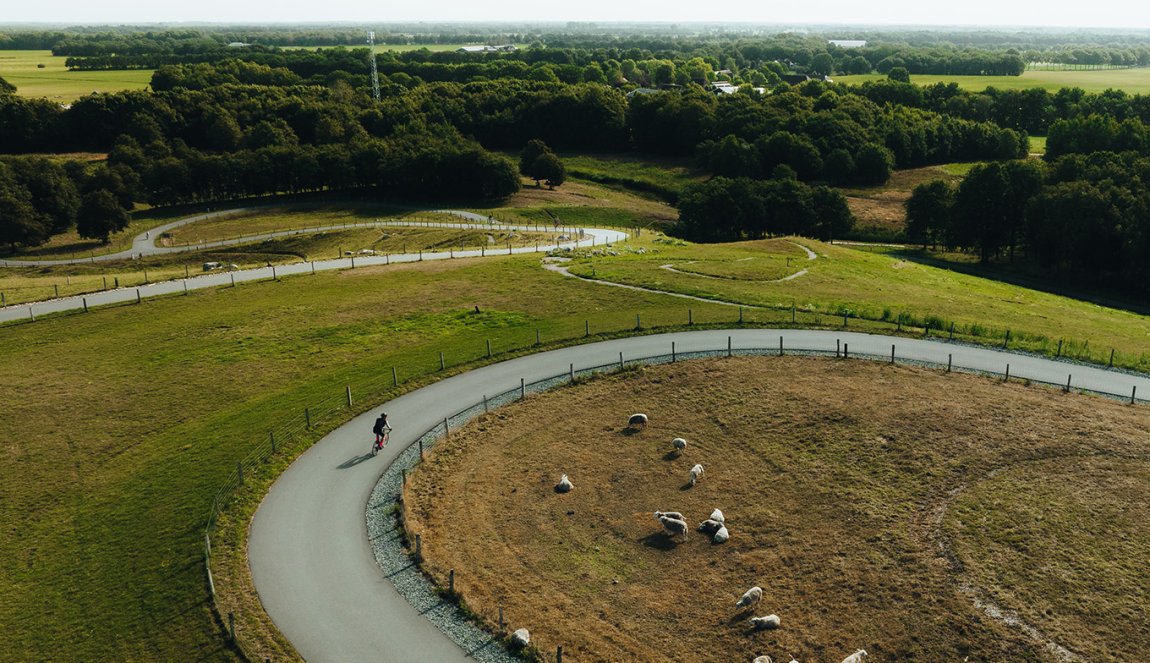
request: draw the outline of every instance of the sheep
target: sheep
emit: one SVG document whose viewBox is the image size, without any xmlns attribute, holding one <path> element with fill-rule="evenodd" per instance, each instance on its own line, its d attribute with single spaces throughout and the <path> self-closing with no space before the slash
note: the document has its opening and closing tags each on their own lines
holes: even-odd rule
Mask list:
<svg viewBox="0 0 1150 663">
<path fill-rule="evenodd" d="M 561 493 L 565 493 L 570 491 L 573 489 L 573 485 L 566 474 L 562 474 L 560 482 L 555 486 L 555 491 Z"/>
<path fill-rule="evenodd" d="M 520 628 L 513 632 L 511 639 L 512 645 L 519 648 L 526 647 L 530 641 L 530 635 L 528 629 L 524 628 Z"/>
<path fill-rule="evenodd" d="M 687 541 L 689 527 L 684 521 L 662 516 L 659 519 L 659 521 L 670 536 L 681 535 L 684 541 Z"/>
<path fill-rule="evenodd" d="M 757 617 L 751 617 L 750 620 L 751 626 L 756 630 L 777 629 L 780 625 L 780 619 L 777 615 L 773 614 L 767 616 Z"/>
<path fill-rule="evenodd" d="M 695 486 L 699 478 L 703 475 L 704 471 L 702 464 L 697 464 L 689 471 L 690 479 L 689 477 L 690 485 Z"/>
<path fill-rule="evenodd" d="M 717 522 L 721 524 L 725 524 L 725 519 L 724 515 L 720 509 L 714 509 L 709 517 L 709 519 Z"/>
<path fill-rule="evenodd" d="M 713 542 L 717 544 L 724 543 L 729 540 L 729 531 L 725 526 L 721 526 L 715 533 L 713 537 Z"/>
<path fill-rule="evenodd" d="M 764 655 L 763 656 L 759 656 L 753 659 L 752 663 L 774 663 L 772 658 L 770 656 Z"/>
<path fill-rule="evenodd" d="M 738 608 L 752 607 L 761 600 L 763 591 L 760 586 L 754 586 L 742 595 L 742 597 L 737 601 L 736 606 Z"/>
<path fill-rule="evenodd" d="M 709 519 L 701 522 L 697 529 L 709 535 L 713 535 L 723 527 L 723 524 L 712 519 Z"/>
<path fill-rule="evenodd" d="M 667 512 L 655 511 L 654 514 L 657 520 L 663 517 L 679 520 L 685 522 L 685 518 L 682 513 L 678 512 Z"/>
<path fill-rule="evenodd" d="M 682 438 L 675 438 L 671 441 L 676 452 L 680 454 L 684 451 L 687 446 L 687 441 Z"/>
<path fill-rule="evenodd" d="M 637 413 L 630 416 L 628 422 L 628 427 L 634 429 L 645 428 L 648 422 L 648 415 L 641 413 Z"/>
<path fill-rule="evenodd" d="M 842 663 L 861 663 L 862 659 L 868 656 L 867 651 L 860 649 L 843 659 Z"/>
</svg>

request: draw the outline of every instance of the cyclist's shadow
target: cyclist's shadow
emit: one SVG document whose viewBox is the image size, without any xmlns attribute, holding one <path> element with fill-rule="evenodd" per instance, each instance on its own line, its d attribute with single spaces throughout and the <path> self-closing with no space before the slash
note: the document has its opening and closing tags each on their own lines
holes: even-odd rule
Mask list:
<svg viewBox="0 0 1150 663">
<path fill-rule="evenodd" d="M 367 460 L 371 460 L 374 456 L 370 452 L 362 455 L 350 458 L 336 467 L 339 469 L 349 469 Z"/>
</svg>

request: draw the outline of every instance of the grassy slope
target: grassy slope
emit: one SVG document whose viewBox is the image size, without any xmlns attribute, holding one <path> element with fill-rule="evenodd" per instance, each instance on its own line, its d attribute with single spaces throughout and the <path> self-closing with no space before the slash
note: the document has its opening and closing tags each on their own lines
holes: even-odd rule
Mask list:
<svg viewBox="0 0 1150 663">
<path fill-rule="evenodd" d="M 200 532 L 211 498 L 228 472 L 282 415 L 338 397 L 349 382 L 357 394 L 379 393 L 381 377 L 394 364 L 404 378 L 437 368 L 440 349 L 451 364 L 480 357 L 487 337 L 500 349 L 531 346 L 537 327 L 545 339 L 581 337 L 584 319 L 592 319 L 592 331 L 630 329 L 639 311 L 645 327 L 682 323 L 689 305 L 697 323 L 735 319 L 731 309 L 586 284 L 541 271 L 533 257 L 363 269 L 225 289 L 0 328 L 1 399 L 9 405 L 0 423 L 6 461 L 0 471 L 0 516 L 6 535 L 0 544 L 6 582 L 0 585 L 0 657 L 8 660 L 228 658 L 208 613 L 200 556 Z M 940 301 L 985 324 L 1089 331 L 1094 344 L 1106 334 L 1125 345 L 1145 336 L 1145 319 L 913 265 L 895 266 L 889 258 L 818 246 L 835 260 L 813 262 L 812 277 L 774 286 L 674 275 L 658 269 L 659 278 L 686 279 L 680 290 L 722 284 L 721 295 L 789 303 L 791 295 L 807 293 L 799 302 L 845 301 L 927 308 Z M 572 208 L 581 200 L 602 205 L 602 214 L 627 226 L 628 195 L 608 191 L 600 201 L 589 184 L 554 191 L 525 190 L 504 213 L 530 213 L 539 207 Z M 754 247 L 672 247 L 651 243 L 646 232 L 639 245 L 714 264 L 699 266 L 732 276 L 730 263 Z M 668 209 L 662 204 L 638 200 L 639 218 Z M 748 320 L 781 323 L 790 316 L 748 312 Z M 608 270 L 643 268 L 643 264 L 602 262 Z M 770 263 L 774 251 L 754 257 Z M 482 316 L 464 315 L 477 304 Z"/>
<path fill-rule="evenodd" d="M 64 103 L 69 103 L 94 92 L 112 92 L 146 88 L 150 83 L 152 70 L 106 71 L 69 71 L 64 65 L 66 56 L 54 57 L 50 51 L 20 50 L 0 50 L 0 76 L 17 87 L 17 94 L 28 97 L 45 97 Z M 44 64 L 45 68 L 39 68 L 38 64 Z"/>
<path fill-rule="evenodd" d="M 1086 342 L 1096 360 L 1106 360 L 1110 348 L 1116 348 L 1123 364 L 1150 371 L 1150 356 L 1147 352 L 1150 325 L 1144 316 L 977 277 L 842 246 L 800 240 L 820 254 L 820 259 L 800 265 L 810 273 L 791 281 L 771 283 L 756 280 L 706 279 L 661 269 L 661 265 L 687 262 L 732 260 L 731 251 L 747 250 L 749 245 L 653 245 L 647 253 L 582 258 L 572 265 L 572 273 L 623 283 L 760 306 L 791 308 L 792 301 L 801 309 L 828 312 L 847 310 L 853 315 L 871 319 L 892 319 L 900 313 L 910 314 L 921 324 L 931 315 L 975 334 L 1001 336 L 1009 328 L 1015 341 L 1033 349 L 1053 353 L 1060 339 L 1076 342 L 1074 352 L 1079 352 Z"/>
<path fill-rule="evenodd" d="M 1064 87 L 1078 87 L 1090 92 L 1101 92 L 1110 88 L 1123 90 L 1130 94 L 1150 94 L 1150 75 L 1145 68 L 1086 71 L 1041 71 L 1029 70 L 1020 76 L 958 76 L 936 75 L 911 75 L 911 82 L 920 85 L 930 85 L 940 82 L 948 83 L 952 82 L 969 91 L 980 92 L 989 87 L 1001 89 L 1019 89 L 1044 88 L 1052 92 Z M 879 74 L 861 75 L 835 75 L 832 80 L 839 83 L 856 84 L 874 80 L 884 80 L 886 76 Z"/>
<path fill-rule="evenodd" d="M 228 657 L 208 616 L 200 555 L 201 529 L 211 498 L 230 468 L 285 414 L 342 393 L 344 383 L 366 398 L 367 386 L 394 364 L 402 377 L 436 368 L 440 349 L 451 364 L 481 356 L 486 337 L 499 349 L 533 344 L 536 326 L 546 338 L 581 335 L 585 316 L 598 328 L 626 329 L 638 309 L 649 324 L 670 321 L 667 298 L 620 290 L 607 292 L 539 270 L 536 258 L 502 258 L 330 273 L 168 299 L 0 329 L 0 372 L 7 376 L 0 397 L 8 405 L 0 426 L 6 460 L 0 473 L 0 518 L 6 533 L 0 546 L 6 582 L 0 585 L 0 658 L 7 660 L 163 660 Z M 684 319 L 681 303 L 670 303 L 675 320 Z M 478 317 L 461 314 L 477 304 L 486 312 Z M 709 307 L 698 305 L 695 319 L 705 319 Z"/>
</svg>

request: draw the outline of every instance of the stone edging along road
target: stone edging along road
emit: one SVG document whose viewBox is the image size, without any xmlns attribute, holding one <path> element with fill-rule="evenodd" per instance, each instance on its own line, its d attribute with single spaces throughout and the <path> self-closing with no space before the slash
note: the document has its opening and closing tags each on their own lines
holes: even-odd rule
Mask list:
<svg viewBox="0 0 1150 663">
<path fill-rule="evenodd" d="M 674 342 L 677 354 L 727 349 L 729 339 L 734 352 L 762 349 L 775 352 L 782 337 L 786 351 L 833 353 L 842 341 L 853 355 L 889 357 L 894 343 L 899 361 L 945 364 L 952 358 L 955 368 L 1001 374 L 1009 362 L 1011 376 L 1059 385 L 1073 372 L 1073 387 L 1120 395 L 1135 389 L 1150 397 L 1150 377 L 1002 351 L 939 341 L 835 331 L 742 329 L 686 332 L 626 338 L 565 348 L 513 359 L 451 377 L 399 397 L 383 405 L 395 427 L 388 447 L 377 457 L 368 456 L 371 425 L 378 411 L 366 412 L 323 438 L 298 458 L 273 485 L 252 521 L 248 554 L 253 578 L 265 610 L 305 659 L 312 661 L 383 660 L 391 662 L 458 661 L 477 658 L 475 649 L 466 651 L 422 616 L 434 607 L 415 608 L 404 600 L 376 562 L 365 519 L 373 489 L 385 471 L 418 436 L 459 411 L 497 393 L 569 371 L 618 363 L 621 352 L 627 361 L 669 354 Z M 387 505 L 370 505 L 382 512 Z"/>
<path fill-rule="evenodd" d="M 386 264 L 470 257 L 533 253 L 559 248 L 579 248 L 625 241 L 627 234 L 615 229 L 560 227 L 559 231 L 573 234 L 572 239 L 552 245 L 533 247 L 474 249 L 379 255 L 363 255 L 330 260 L 303 262 L 237 271 L 215 272 L 195 277 L 156 282 L 137 287 L 115 289 L 33 303 L 8 306 L 0 309 L 0 323 L 21 320 L 31 320 L 40 315 L 85 309 L 89 307 L 133 302 L 150 297 L 183 293 L 190 290 L 277 278 L 281 276 Z M 133 255 L 154 255 L 206 249 L 262 241 L 270 238 L 354 227 L 451 227 L 499 230 L 536 231 L 537 226 L 492 224 L 487 216 L 456 210 L 435 210 L 431 212 L 454 214 L 469 223 L 385 221 L 284 231 L 201 244 L 175 247 L 156 247 L 153 240 L 144 236 L 151 233 L 159 234 L 169 229 L 215 216 L 245 211 L 239 209 L 190 217 L 158 227 L 136 237 L 131 250 L 85 260 L 39 261 L 0 261 L 0 266 L 29 266 L 83 263 L 129 258 Z"/>
</svg>

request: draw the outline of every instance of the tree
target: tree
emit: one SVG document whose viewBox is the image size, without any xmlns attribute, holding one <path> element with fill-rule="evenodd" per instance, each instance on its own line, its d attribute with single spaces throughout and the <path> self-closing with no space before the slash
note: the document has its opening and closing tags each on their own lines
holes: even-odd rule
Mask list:
<svg viewBox="0 0 1150 663">
<path fill-rule="evenodd" d="M 810 65 L 811 72 L 817 76 L 828 76 L 833 73 L 834 61 L 833 57 L 828 52 L 820 52 L 812 57 Z"/>
<path fill-rule="evenodd" d="M 565 167 L 558 157 L 552 152 L 549 151 L 539 155 L 532 166 L 532 177 L 538 180 L 544 180 L 551 190 L 560 185 L 565 181 L 566 177 Z"/>
<path fill-rule="evenodd" d="M 11 94 L 15 94 L 17 90 L 16 86 L 5 80 L 4 78 L 0 77 L 0 95 Z"/>
<path fill-rule="evenodd" d="M 905 67 L 897 66 L 890 69 L 888 73 L 888 78 L 890 81 L 902 83 L 910 83 L 910 75 L 908 70 Z"/>
<path fill-rule="evenodd" d="M 854 159 L 855 169 L 855 178 L 859 183 L 876 185 L 885 183 L 889 178 L 894 165 L 894 159 L 892 153 L 886 147 L 873 143 L 867 143 L 860 148 Z"/>
<path fill-rule="evenodd" d="M 924 248 L 928 245 L 935 246 L 939 240 L 945 237 L 950 217 L 951 207 L 953 203 L 954 191 L 948 183 L 942 180 L 935 180 L 915 187 L 905 205 L 906 211 L 906 234 L 911 241 L 922 243 Z"/>
<path fill-rule="evenodd" d="M 112 233 L 126 228 L 129 222 L 129 216 L 120 205 L 113 193 L 104 189 L 98 189 L 84 195 L 77 218 L 77 231 L 81 237 L 100 240 L 107 244 Z"/>
<path fill-rule="evenodd" d="M 44 243 L 50 236 L 50 225 L 36 214 L 26 191 L 14 183 L 7 175 L 6 167 L 0 163 L 0 242 L 9 244 L 14 250 L 17 245 L 36 246 Z"/>
<path fill-rule="evenodd" d="M 519 167 L 519 172 L 524 176 L 535 180 L 536 186 L 540 186 L 541 180 L 546 179 L 545 175 L 539 173 L 537 166 L 541 157 L 547 154 L 552 154 L 551 150 L 542 140 L 536 139 L 531 139 L 526 145 L 520 154 Z M 548 164 L 544 163 L 545 169 Z"/>
<path fill-rule="evenodd" d="M 833 184 L 846 184 L 854 178 L 855 166 L 854 160 L 850 153 L 844 148 L 836 148 L 828 154 L 823 163 L 823 178 Z"/>
</svg>

